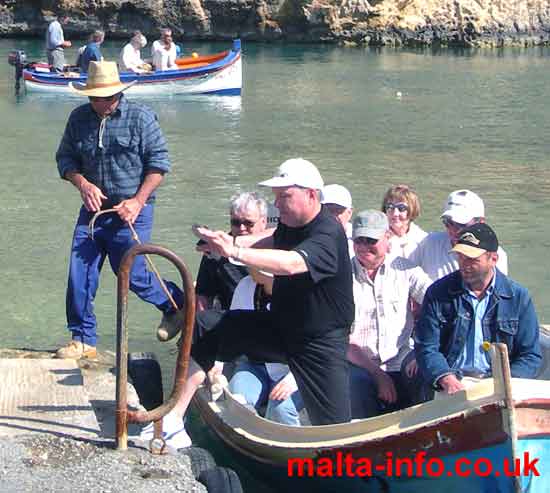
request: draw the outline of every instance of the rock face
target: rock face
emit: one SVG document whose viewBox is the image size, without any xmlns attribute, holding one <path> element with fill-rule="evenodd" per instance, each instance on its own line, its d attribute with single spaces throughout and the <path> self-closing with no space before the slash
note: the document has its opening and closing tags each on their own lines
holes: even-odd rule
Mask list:
<svg viewBox="0 0 550 493">
<path fill-rule="evenodd" d="M 176 39 L 228 39 L 238 37 L 242 39 L 263 41 L 284 40 L 303 42 L 333 42 L 375 45 L 406 45 L 495 46 L 516 45 L 520 46 L 548 44 L 550 40 L 550 0 L 135 0 L 0 0 L 0 36 L 34 35 L 42 36 L 54 10 L 60 9 L 70 17 L 65 30 L 67 38 L 83 37 L 95 29 L 105 30 L 109 38 L 127 38 L 133 30 L 139 29 L 148 36 L 156 36 L 160 27 L 171 27 Z"/>
</svg>

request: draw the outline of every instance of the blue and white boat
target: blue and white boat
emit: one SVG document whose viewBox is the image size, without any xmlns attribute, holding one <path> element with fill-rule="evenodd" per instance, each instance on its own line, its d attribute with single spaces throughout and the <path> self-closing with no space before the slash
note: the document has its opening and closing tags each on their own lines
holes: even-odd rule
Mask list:
<svg viewBox="0 0 550 493">
<path fill-rule="evenodd" d="M 240 95 L 242 88 L 242 68 L 241 45 L 240 40 L 234 40 L 230 50 L 210 55 L 181 58 L 176 61 L 179 68 L 174 70 L 160 71 L 155 71 L 139 74 L 131 72 L 122 72 L 119 77 L 123 83 L 138 81 L 126 91 L 130 94 L 139 95 L 153 95 L 157 96 L 182 94 L 189 95 L 218 95 L 223 96 Z M 69 86 L 69 82 L 77 82 L 86 83 L 86 74 L 69 71 L 59 74 L 50 72 L 47 64 L 35 63 L 29 63 L 22 71 L 22 76 L 27 92 L 58 93 L 68 94 L 72 92 Z"/>
</svg>

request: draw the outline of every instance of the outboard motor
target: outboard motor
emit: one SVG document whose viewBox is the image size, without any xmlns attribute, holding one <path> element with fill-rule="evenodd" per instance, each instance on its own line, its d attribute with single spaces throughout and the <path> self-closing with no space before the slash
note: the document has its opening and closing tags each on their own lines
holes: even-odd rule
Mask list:
<svg viewBox="0 0 550 493">
<path fill-rule="evenodd" d="M 20 81 L 22 77 L 22 72 L 25 67 L 26 63 L 26 55 L 25 51 L 21 50 L 17 50 L 9 53 L 8 56 L 8 63 L 15 67 L 15 86 L 16 94 L 19 94 L 20 86 Z"/>
</svg>

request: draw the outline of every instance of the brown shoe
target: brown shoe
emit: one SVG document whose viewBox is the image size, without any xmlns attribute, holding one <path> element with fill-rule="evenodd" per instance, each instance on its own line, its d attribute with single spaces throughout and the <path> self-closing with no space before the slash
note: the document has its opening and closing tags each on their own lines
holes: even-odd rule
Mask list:
<svg viewBox="0 0 550 493">
<path fill-rule="evenodd" d="M 55 357 L 59 359 L 72 359 L 95 358 L 97 355 L 97 351 L 95 346 L 88 345 L 76 340 L 73 340 L 65 346 L 57 350 Z"/>
<path fill-rule="evenodd" d="M 183 310 L 179 310 L 168 314 L 164 313 L 162 317 L 161 321 L 157 330 L 157 337 L 159 341 L 164 342 L 168 341 L 175 337 L 182 330 L 184 323 L 184 315 Z"/>
</svg>

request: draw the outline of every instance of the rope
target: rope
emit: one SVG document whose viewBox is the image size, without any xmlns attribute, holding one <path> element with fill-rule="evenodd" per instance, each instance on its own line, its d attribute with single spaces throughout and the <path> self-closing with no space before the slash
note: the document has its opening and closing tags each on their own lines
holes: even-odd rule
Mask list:
<svg viewBox="0 0 550 493">
<path fill-rule="evenodd" d="M 148 254 L 144 254 L 144 255 L 149 266 L 157 278 L 164 292 L 167 296 L 173 308 L 177 311 L 179 308 L 176 303 L 168 289 L 158 270 Z M 101 215 L 107 213 L 117 213 L 117 209 L 111 208 L 113 209 L 108 209 L 99 211 L 94 215 L 90 222 L 88 226 L 89 235 L 92 240 L 94 239 L 94 228 L 96 219 Z M 132 239 L 141 245 L 142 243 L 135 229 L 131 223 L 127 222 L 127 224 L 130 229 L 132 233 Z"/>
</svg>

